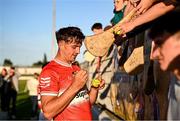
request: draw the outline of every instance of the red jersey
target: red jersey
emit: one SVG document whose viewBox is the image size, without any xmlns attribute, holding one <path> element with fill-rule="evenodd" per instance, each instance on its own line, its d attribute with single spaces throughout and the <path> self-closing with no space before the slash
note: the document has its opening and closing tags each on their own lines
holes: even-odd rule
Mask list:
<svg viewBox="0 0 180 121">
<path fill-rule="evenodd" d="M 66 63 L 60 61 L 54 60 L 52 60 L 48 65 L 44 67 L 40 75 L 39 79 L 40 83 L 39 82 L 40 95 L 55 96 L 60 96 L 71 84 L 73 80 L 73 73 L 81 69 L 79 67 L 74 65 L 70 65 Z M 88 91 L 87 88 L 85 89 L 81 89 L 74 98 L 68 106 L 60 113 L 55 117 L 53 118 L 56 120 L 92 120 L 91 109 L 91 105 L 89 99 Z"/>
</svg>

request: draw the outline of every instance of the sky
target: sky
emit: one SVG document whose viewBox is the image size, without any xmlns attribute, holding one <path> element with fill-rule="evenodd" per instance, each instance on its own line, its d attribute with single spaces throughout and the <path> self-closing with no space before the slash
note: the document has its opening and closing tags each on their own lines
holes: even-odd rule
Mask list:
<svg viewBox="0 0 180 121">
<path fill-rule="evenodd" d="M 53 59 L 51 48 L 52 42 L 52 10 L 53 12 L 52 4 L 53 0 L 0 0 L 0 65 L 4 64 L 3 63 L 4 59 L 10 59 L 14 65 L 25 66 L 29 66 L 38 61 L 43 59 L 44 54 L 46 54 L 48 61 Z M 56 30 L 62 27 L 75 26 L 79 27 L 86 36 L 92 35 L 91 27 L 95 22 L 99 22 L 103 24 L 103 27 L 110 24 L 110 21 L 113 16 L 113 0 L 56 0 Z M 81 52 L 77 58 L 78 62 L 84 62 L 83 53 L 85 48 L 84 44 L 81 48 Z M 53 47 L 58 47 L 55 43 Z"/>
</svg>

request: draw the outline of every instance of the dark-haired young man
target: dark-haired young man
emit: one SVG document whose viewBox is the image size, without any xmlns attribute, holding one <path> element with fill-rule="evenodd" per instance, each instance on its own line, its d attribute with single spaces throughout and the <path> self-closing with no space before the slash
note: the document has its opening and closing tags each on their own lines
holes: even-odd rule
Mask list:
<svg viewBox="0 0 180 121">
<path fill-rule="evenodd" d="M 169 101 L 168 116 L 168 120 L 180 120 L 180 22 L 180 11 L 172 11 L 161 17 L 153 26 L 150 31 L 149 35 L 150 37 L 153 41 L 155 45 L 154 46 L 152 52 L 152 57 L 153 59 L 157 59 L 160 64 L 160 68 L 165 71 L 169 71 L 173 73 L 174 74 L 176 78 L 173 77 L 171 80 L 170 88 L 169 92 L 169 96 L 170 100 Z"/>
<path fill-rule="evenodd" d="M 88 79 L 88 75 L 86 70 L 82 70 L 76 65 L 71 64 L 75 61 L 76 57 L 80 52 L 80 48 L 85 37 L 79 28 L 75 27 L 65 27 L 67 28 L 62 28 L 58 31 L 56 33 L 56 37 L 58 45 L 58 50 L 57 54 L 54 59 L 48 64 L 44 67 L 40 75 L 39 82 L 40 80 L 39 90 L 40 88 L 41 99 L 43 112 L 46 118 L 50 120 L 52 119 L 57 120 L 90 120 L 92 119 L 91 114 L 91 105 L 95 102 L 97 95 L 99 89 L 104 86 L 104 81 L 101 81 L 99 88 L 97 88 L 91 87 L 90 91 L 87 90 L 86 83 Z"/>
</svg>

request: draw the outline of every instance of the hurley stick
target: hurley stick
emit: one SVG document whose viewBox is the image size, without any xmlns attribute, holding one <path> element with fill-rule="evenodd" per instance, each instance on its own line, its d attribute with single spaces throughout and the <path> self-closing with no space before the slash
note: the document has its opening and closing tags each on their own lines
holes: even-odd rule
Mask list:
<svg viewBox="0 0 180 121">
<path fill-rule="evenodd" d="M 130 21 L 135 14 L 136 10 L 134 8 L 128 15 L 124 17 L 121 21 L 111 28 L 99 34 L 94 35 L 90 36 L 86 36 L 85 41 L 85 45 L 87 49 L 92 55 L 96 56 L 100 56 L 100 57 L 104 56 L 113 43 L 115 39 L 114 37 L 114 33 L 117 33 L 117 31 L 120 36 L 122 33 L 119 26 L 125 22 L 126 22 Z"/>
</svg>

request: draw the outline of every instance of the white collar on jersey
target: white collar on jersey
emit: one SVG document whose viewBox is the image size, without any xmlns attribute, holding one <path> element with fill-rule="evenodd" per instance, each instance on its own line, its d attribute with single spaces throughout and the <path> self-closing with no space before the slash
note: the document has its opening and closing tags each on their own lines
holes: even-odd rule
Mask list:
<svg viewBox="0 0 180 121">
<path fill-rule="evenodd" d="M 57 59 L 53 59 L 55 62 L 63 66 L 70 67 L 72 67 L 72 64 L 69 64 L 60 60 Z"/>
</svg>

